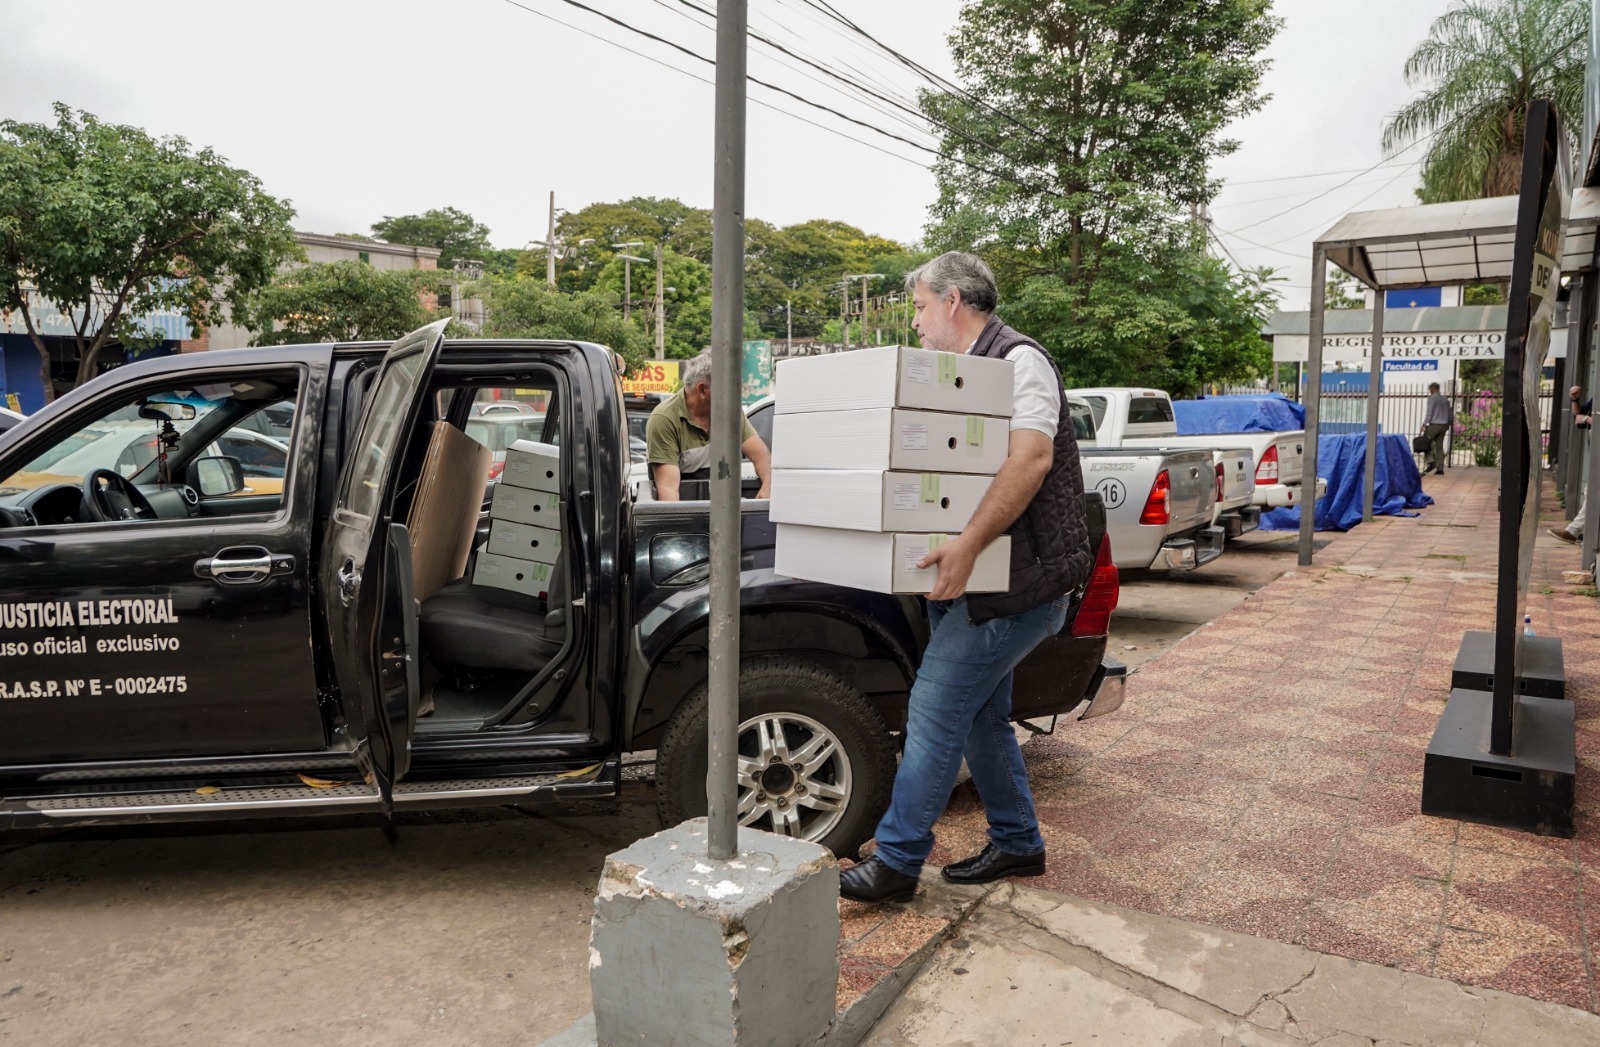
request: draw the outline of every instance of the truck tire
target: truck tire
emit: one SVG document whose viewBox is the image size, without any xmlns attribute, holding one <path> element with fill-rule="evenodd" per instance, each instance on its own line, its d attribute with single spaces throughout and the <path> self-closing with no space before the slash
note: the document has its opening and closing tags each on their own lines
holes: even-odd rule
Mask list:
<svg viewBox="0 0 1600 1047">
<path fill-rule="evenodd" d="M 740 673 L 738 816 L 740 825 L 815 841 L 840 856 L 852 857 L 873 832 L 888 803 L 897 763 L 889 729 L 865 696 L 829 670 L 805 660 L 778 656 L 746 659 Z M 685 700 L 670 718 L 657 750 L 657 808 L 664 826 L 707 814 L 706 794 L 708 685 L 701 684 Z"/>
</svg>

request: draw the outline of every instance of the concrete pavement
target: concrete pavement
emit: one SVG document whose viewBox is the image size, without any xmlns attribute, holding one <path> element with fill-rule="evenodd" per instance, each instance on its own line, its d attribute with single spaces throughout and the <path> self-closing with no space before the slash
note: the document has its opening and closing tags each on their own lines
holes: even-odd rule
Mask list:
<svg viewBox="0 0 1600 1047">
<path fill-rule="evenodd" d="M 1477 989 L 1202 925 L 1006 883 L 993 889 L 862 1042 L 870 1047 L 1120 1047 L 1284 1047 L 1314 1043 L 1327 1047 L 1591 1047 L 1600 1040 L 1600 1016 L 1495 990 Z"/>
</svg>

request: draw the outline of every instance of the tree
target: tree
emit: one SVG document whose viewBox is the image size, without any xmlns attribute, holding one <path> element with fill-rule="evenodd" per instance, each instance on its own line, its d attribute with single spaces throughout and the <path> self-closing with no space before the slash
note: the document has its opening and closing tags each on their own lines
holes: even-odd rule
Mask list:
<svg viewBox="0 0 1600 1047">
<path fill-rule="evenodd" d="M 1266 63 L 1258 57 L 1281 23 L 1267 14 L 1268 0 L 1184 0 L 1159 5 L 1137 0 L 987 0 L 966 3 L 950 40 L 961 88 L 922 94 L 922 108 L 944 130 L 935 170 L 939 191 L 926 233 L 929 248 L 978 250 L 997 272 L 1005 317 L 1052 348 L 1068 376 L 1087 381 L 1170 379 L 1178 390 L 1200 379 L 1214 380 L 1258 358 L 1239 333 L 1259 313 L 1265 273 L 1235 276 L 1204 255 L 1204 239 L 1189 217 L 1216 194 L 1206 166 L 1238 145 L 1222 136 L 1225 126 L 1265 104 L 1258 86 Z"/>
<path fill-rule="evenodd" d="M 457 259 L 480 261 L 493 250 L 489 243 L 489 229 L 468 214 L 452 207 L 430 209 L 419 215 L 387 216 L 371 227 L 374 234 L 388 243 L 435 248 L 442 252 L 437 264 L 440 269 L 452 270 Z"/>
<path fill-rule="evenodd" d="M 1527 108 L 1535 98 L 1550 98 L 1570 125 L 1580 119 L 1590 16 L 1590 0 L 1457 0 L 1454 6 L 1431 25 L 1429 35 L 1409 57 L 1403 70 L 1408 86 L 1426 85 L 1426 91 L 1389 118 L 1381 138 L 1385 152 L 1391 156 L 1422 140 L 1429 139 L 1418 196 L 1425 204 L 1515 194 L 1519 188 L 1522 144 Z"/>
<path fill-rule="evenodd" d="M 532 338 L 582 340 L 605 345 L 620 354 L 632 365 L 642 362 L 653 350 L 652 342 L 637 322 L 622 319 L 619 295 L 603 291 L 590 291 L 568 294 L 548 288 L 541 274 L 539 278 L 490 276 L 470 286 L 470 293 L 484 300 L 486 316 L 481 336 L 487 338 Z"/>
<path fill-rule="evenodd" d="M 1365 308 L 1365 300 L 1358 283 L 1341 270 L 1331 270 L 1325 283 L 1325 309 L 1332 310 L 1361 309 Z"/>
<path fill-rule="evenodd" d="M 245 327 L 260 332 L 252 342 L 257 345 L 291 344 L 301 342 L 392 340 L 435 319 L 434 313 L 424 305 L 419 296 L 439 291 L 446 275 L 436 270 L 381 270 L 361 261 L 349 260 L 331 263 L 317 263 L 287 270 L 251 298 L 244 310 Z"/>
<path fill-rule="evenodd" d="M 103 350 L 115 341 L 134 348 L 160 341 L 160 335 L 143 324 L 144 315 L 161 310 L 178 310 L 196 329 L 214 326 L 272 278 L 281 262 L 299 253 L 290 224 L 293 208 L 262 191 L 258 178 L 229 165 L 209 148 L 194 150 L 182 137 L 153 138 L 138 128 L 107 123 L 58 103 L 54 125 L 0 121 L 0 305 L 20 312 L 41 358 L 47 397 L 52 389 L 48 349 L 33 319 L 37 303 L 25 288 L 29 284 L 76 322 L 71 334 L 78 351 L 78 384 L 97 374 Z"/>
</svg>

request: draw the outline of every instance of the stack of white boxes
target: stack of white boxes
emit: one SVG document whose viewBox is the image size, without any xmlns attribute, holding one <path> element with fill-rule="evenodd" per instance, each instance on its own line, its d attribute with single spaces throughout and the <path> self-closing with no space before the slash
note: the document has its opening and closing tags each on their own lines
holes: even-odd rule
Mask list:
<svg viewBox="0 0 1600 1047">
<path fill-rule="evenodd" d="M 504 467 L 492 499 L 490 511 L 491 525 L 488 543 L 479 551 L 473 577 L 473 584 L 493 586 L 537 597 L 547 596 L 552 569 L 562 545 L 559 517 L 559 450 L 556 446 L 522 439 L 508 447 Z"/>
<path fill-rule="evenodd" d="M 777 404 L 773 430 L 773 482 L 769 517 L 777 526 L 775 572 L 781 575 L 889 593 L 928 593 L 936 580 L 936 570 L 915 567 L 932 547 L 964 529 L 1009 452 L 1009 421 L 1013 408 L 1013 369 L 1010 361 L 903 347 L 885 347 L 782 361 L 777 366 Z M 1002 535 L 978 557 L 967 591 L 1005 591 L 1009 583 L 1010 538 Z"/>
</svg>

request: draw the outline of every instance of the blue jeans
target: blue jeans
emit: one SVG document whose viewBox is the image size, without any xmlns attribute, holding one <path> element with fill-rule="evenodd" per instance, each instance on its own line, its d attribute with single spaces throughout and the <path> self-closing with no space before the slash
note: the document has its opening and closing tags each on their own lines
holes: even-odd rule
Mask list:
<svg viewBox="0 0 1600 1047">
<path fill-rule="evenodd" d="M 1014 668 L 1040 643 L 1063 628 L 1070 598 L 1063 596 L 1025 612 L 975 625 L 969 620 L 966 599 L 928 602 L 931 638 L 911 692 L 904 748 L 889 807 L 876 829 L 877 856 L 896 871 L 917 876 L 934 844 L 933 826 L 947 804 L 964 755 L 986 811 L 990 841 L 1001 850 L 1014 855 L 1032 855 L 1044 850 L 1021 753 L 1010 722 Z"/>
</svg>

